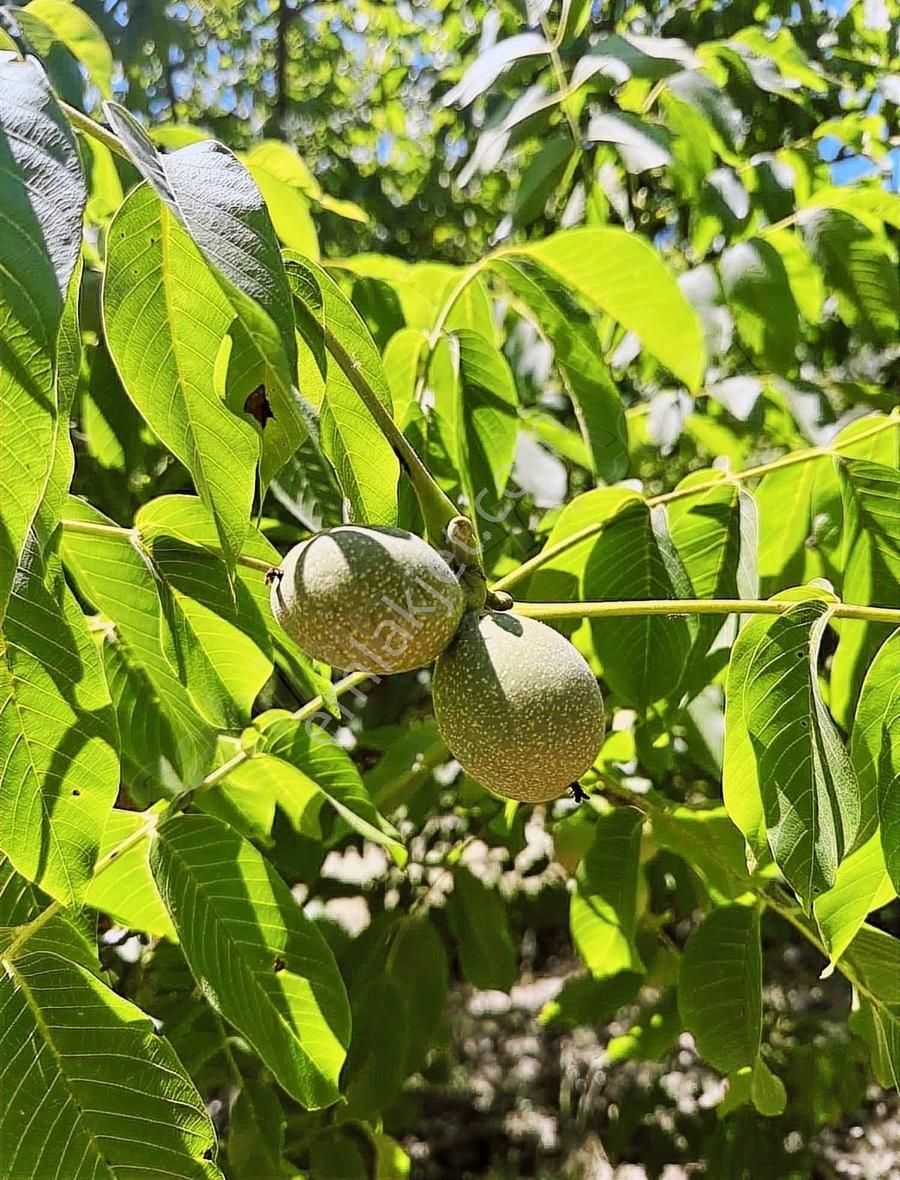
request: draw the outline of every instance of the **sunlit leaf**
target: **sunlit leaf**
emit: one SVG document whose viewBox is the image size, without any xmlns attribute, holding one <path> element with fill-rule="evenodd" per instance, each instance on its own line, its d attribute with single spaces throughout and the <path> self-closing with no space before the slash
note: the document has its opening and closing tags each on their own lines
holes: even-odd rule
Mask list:
<svg viewBox="0 0 900 1180">
<path fill-rule="evenodd" d="M 321 382 L 322 396 L 320 427 L 322 449 L 332 462 L 355 521 L 388 525 L 396 523 L 396 487 L 399 469 L 395 454 L 351 381 L 357 371 L 387 412 L 391 412 L 391 397 L 379 353 L 361 317 L 331 277 L 309 260 L 287 253 L 285 259 L 292 292 L 298 304 L 298 330 L 315 363 L 304 368 L 310 380 Z"/>
<path fill-rule="evenodd" d="M 624 406 L 603 359 L 598 335 L 587 314 L 577 303 L 568 289 L 546 270 L 528 259 L 509 259 L 501 256 L 492 263 L 492 268 L 504 281 L 554 349 L 554 358 L 567 391 L 572 399 L 580 429 L 590 451 L 594 472 L 608 482 L 622 478 L 628 471 L 628 441 Z"/>
<path fill-rule="evenodd" d="M 352 760 L 317 723 L 331 720 L 324 711 L 318 716 L 299 722 L 285 713 L 271 712 L 256 719 L 255 725 L 262 731 L 255 752 L 281 764 L 278 769 L 272 768 L 277 800 L 299 830 L 320 838 L 319 815 L 323 803 L 327 802 L 353 829 L 372 841 L 388 848 L 399 864 L 405 863 L 407 852 L 395 829 L 377 811 Z"/>
<path fill-rule="evenodd" d="M 100 29 L 85 11 L 66 0 L 30 0 L 24 7 L 25 12 L 45 25 L 86 70 L 91 80 L 105 98 L 111 97 L 112 89 L 113 55 Z"/>
<path fill-rule="evenodd" d="M 0 532 L 0 619 L 5 611 L 17 562 L 42 497 L 53 461 L 57 424 L 57 397 L 54 380 L 57 338 L 69 285 L 80 251 L 82 213 L 86 196 L 75 139 L 52 94 L 46 76 L 35 59 L 22 60 L 0 59 L 0 167 L 3 215 L 3 265 L 0 269 L 0 499 L 3 505 L 3 528 Z"/>
<path fill-rule="evenodd" d="M 103 825 L 115 799 L 119 780 L 118 737 L 107 685 L 84 617 L 61 577 L 46 585 L 39 568 L 22 569 L 14 584 L 0 645 L 0 764 L 5 768 L 0 782 L 0 845 L 20 873 L 65 904 L 77 904 L 83 897 L 98 850 Z"/>
<path fill-rule="evenodd" d="M 873 829 L 876 816 L 873 792 L 862 793 L 852 763 L 821 696 L 817 669 L 819 650 L 828 618 L 828 602 L 811 591 L 795 591 L 791 596 L 799 600 L 778 616 L 757 616 L 744 626 L 734 646 L 726 685 L 726 739 L 723 792 L 729 813 L 758 856 L 767 841 L 777 865 L 807 907 L 816 896 L 833 886 L 839 864 Z"/>
<path fill-rule="evenodd" d="M 150 870 L 149 853 L 150 820 L 143 813 L 113 809 L 104 826 L 100 852 L 101 857 L 143 828 L 149 837 L 120 854 L 100 874 L 91 880 L 85 896 L 86 905 L 107 914 L 125 928 L 175 940 L 174 928 L 161 900 Z"/>
<path fill-rule="evenodd" d="M 202 140 L 162 157 L 140 124 L 123 108 L 109 101 L 103 105 L 108 120 L 128 150 L 131 159 L 176 220 L 186 229 L 215 275 L 239 321 L 245 361 L 247 391 L 262 383 L 275 413 L 264 434 L 261 473 L 264 487 L 305 436 L 305 427 L 292 392 L 296 355 L 291 299 L 274 232 L 263 198 L 248 172 L 223 145 L 213 140 Z"/>
<path fill-rule="evenodd" d="M 140 1172 L 188 1180 L 222 1180 L 213 1160 L 216 1152 L 214 1128 L 201 1098 L 167 1041 L 157 1034 L 148 1017 L 65 954 L 32 949 L 26 942 L 0 975 L 0 1006 L 4 1013 L 0 1080 L 6 1099 L 0 1112 L 0 1156 L 9 1177 L 57 1177 L 78 1180 Z"/>
<path fill-rule="evenodd" d="M 174 656 L 175 642 L 170 623 L 164 616 L 154 575 L 129 535 L 112 530 L 105 533 L 85 534 L 68 529 L 63 536 L 62 553 L 64 564 L 84 598 L 114 624 L 105 635 L 101 651 L 122 739 L 122 755 L 132 789 L 158 790 L 167 783 L 173 790 L 196 783 L 211 763 L 215 733 L 199 712 L 179 674 Z M 66 505 L 66 517 L 87 523 L 111 525 L 109 519 L 74 497 Z"/>
<path fill-rule="evenodd" d="M 895 468 L 859 459 L 840 459 L 838 465 L 843 507 L 843 598 L 856 603 L 900 608 L 900 472 Z M 844 620 L 841 625 L 839 642 L 832 666 L 832 706 L 839 721 L 849 726 L 867 665 L 884 637 L 884 626 L 856 620 Z"/>
<path fill-rule="evenodd" d="M 625 328 L 635 334 L 649 353 L 693 390 L 699 385 L 705 366 L 703 338 L 699 319 L 655 251 L 646 242 L 617 228 L 587 229 L 561 231 L 538 243 L 510 249 L 511 258 L 523 257 L 535 261 L 565 287 L 589 304 L 605 312 Z"/>
<path fill-rule="evenodd" d="M 195 978 L 212 1005 L 247 1038 L 283 1087 L 302 1105 L 313 1108 L 331 1105 L 340 1096 L 337 1085 L 349 1038 L 347 999 L 331 951 L 312 922 L 306 918 L 281 879 L 255 848 L 213 817 L 199 815 L 177 815 L 160 825 L 150 850 L 153 873 Z M 224 957 L 220 950 L 227 944 L 230 953 Z"/>
<path fill-rule="evenodd" d="M 622 808 L 597 817 L 593 842 L 576 873 L 576 890 L 570 901 L 570 926 L 573 943 L 593 976 L 599 979 L 626 971 L 642 971 L 643 965 L 634 943 L 639 863 L 641 843 L 642 814 L 634 809 Z"/>
<path fill-rule="evenodd" d="M 895 888 L 900 892 L 900 675 L 900 631 L 896 631 L 885 639 L 872 662 L 864 680 L 856 711 L 851 738 L 851 754 L 863 792 L 877 794 L 881 826 L 880 833 L 885 865 Z"/>
<path fill-rule="evenodd" d="M 141 186 L 130 195 L 110 226 L 108 260 L 103 293 L 104 315 L 109 347 L 126 391 L 158 437 L 189 469 L 201 497 L 215 515 L 221 545 L 230 564 L 240 552 L 249 522 L 259 448 L 258 433 L 249 418 L 235 415 L 215 390 L 215 368 L 221 342 L 230 328 L 234 312 L 181 223 L 149 187 Z"/>
</svg>

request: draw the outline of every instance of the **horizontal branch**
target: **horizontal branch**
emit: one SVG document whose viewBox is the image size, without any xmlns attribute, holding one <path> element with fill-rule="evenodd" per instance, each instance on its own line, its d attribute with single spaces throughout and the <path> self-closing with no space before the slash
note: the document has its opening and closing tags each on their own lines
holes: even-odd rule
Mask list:
<svg viewBox="0 0 900 1180">
<path fill-rule="evenodd" d="M 60 521 L 64 531 L 74 534 L 100 536 L 117 536 L 126 538 L 134 543 L 142 541 L 142 535 L 138 529 L 96 522 L 65 518 Z M 272 567 L 273 563 L 247 555 L 239 555 L 234 559 L 237 565 L 265 573 Z M 224 554 L 218 546 L 200 545 L 195 542 L 189 542 L 220 557 L 224 558 Z"/>
<path fill-rule="evenodd" d="M 556 619 L 653 616 L 677 617 L 691 615 L 717 615 L 740 614 L 779 615 L 798 605 L 799 599 L 768 599 L 764 600 L 724 599 L 663 599 L 659 600 L 642 600 L 557 603 L 517 601 L 513 610 L 518 614 L 537 619 Z M 900 609 L 837 602 L 828 605 L 831 616 L 900 626 Z"/>
</svg>

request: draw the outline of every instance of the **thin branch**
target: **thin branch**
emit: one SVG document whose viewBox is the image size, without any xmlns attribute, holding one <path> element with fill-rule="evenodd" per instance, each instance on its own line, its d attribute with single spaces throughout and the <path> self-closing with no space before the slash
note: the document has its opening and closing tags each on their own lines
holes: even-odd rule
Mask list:
<svg viewBox="0 0 900 1180">
<path fill-rule="evenodd" d="M 416 402 L 420 402 L 427 380 L 435 350 L 444 331 L 447 321 L 455 306 L 467 287 L 488 265 L 494 255 L 490 255 L 464 269 L 459 279 L 442 306 L 428 337 L 428 349 L 422 372 L 417 381 L 414 396 Z"/>
<path fill-rule="evenodd" d="M 82 133 L 88 135 L 104 145 L 111 151 L 126 161 L 131 162 L 128 152 L 114 133 L 76 108 L 57 98 L 58 104 L 73 126 Z"/>
<path fill-rule="evenodd" d="M 326 324 L 324 331 L 326 345 L 358 395 L 376 422 L 411 481 L 422 511 L 427 531 L 436 542 L 440 543 L 447 524 L 459 514 L 457 508 L 443 491 L 395 422 L 356 363 Z"/>
<path fill-rule="evenodd" d="M 68 518 L 63 518 L 60 522 L 67 533 L 98 536 L 120 536 L 128 539 L 133 543 L 143 541 L 139 529 Z M 239 555 L 234 559 L 237 565 L 265 573 L 272 568 L 272 563 L 246 555 Z M 216 546 L 197 546 L 224 558 L 222 551 Z"/>
<path fill-rule="evenodd" d="M 112 848 L 95 863 L 92 878 L 98 877 L 125 853 L 145 840 L 167 816 L 182 810 L 191 803 L 195 795 L 215 787 L 234 769 L 252 757 L 252 751 L 241 750 L 231 759 L 205 776 L 198 786 L 175 797 L 162 813 L 152 808 L 140 814 L 145 822 Z M 30 922 L 22 927 L 1 955 L 9 961 L 28 939 L 65 908 L 61 902 L 55 900 Z M 297 722 L 309 719 L 322 709 L 325 703 L 323 696 L 318 696 L 290 715 Z M 352 673 L 333 685 L 335 694 L 339 696 L 369 679 L 369 673 Z"/>
<path fill-rule="evenodd" d="M 737 614 L 780 615 L 798 605 L 798 599 L 745 600 L 741 599 L 663 599 L 659 600 L 642 600 L 560 603 L 519 601 L 515 606 L 516 613 L 532 618 L 543 619 L 663 616 L 673 618 L 684 616 Z M 848 603 L 828 603 L 828 609 L 831 616 L 900 626 L 900 609 Z"/>
<path fill-rule="evenodd" d="M 723 477 L 652 497 L 645 501 L 651 507 L 695 496 L 729 482 L 738 483 L 762 477 L 769 472 L 841 452 L 844 447 L 854 445 L 900 423 L 900 412 L 894 410 L 890 417 L 838 445 L 815 448 L 791 453 L 771 462 L 737 472 L 725 473 Z M 598 536 L 614 517 L 587 526 L 554 544 L 546 546 L 537 554 L 491 585 L 491 590 L 507 590 L 541 567 L 584 541 Z"/>
</svg>

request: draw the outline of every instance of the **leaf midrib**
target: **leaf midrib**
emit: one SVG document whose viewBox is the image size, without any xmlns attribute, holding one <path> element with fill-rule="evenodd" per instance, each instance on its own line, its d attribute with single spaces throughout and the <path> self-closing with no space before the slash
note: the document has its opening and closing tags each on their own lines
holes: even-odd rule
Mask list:
<svg viewBox="0 0 900 1180">
<path fill-rule="evenodd" d="M 104 1169 L 104 1174 L 111 1180 L 116 1180 L 116 1176 L 105 1156 L 100 1150 L 94 1134 L 84 1118 L 84 1112 L 76 1095 L 71 1086 L 71 1081 L 63 1067 L 65 1058 L 57 1049 L 41 1011 L 24 976 L 17 970 L 14 961 L 4 958 L 0 959 L 8 974 L 21 991 L 27 1006 L 44 1041 L 56 1062 L 59 1074 L 65 1081 L 69 1101 L 75 1108 L 79 1122 Z M 46 950 L 47 957 L 60 958 Z M 65 963 L 65 965 L 74 968 L 75 964 Z"/>
<path fill-rule="evenodd" d="M 222 930 L 223 938 L 233 950 L 237 961 L 243 964 L 250 977 L 255 991 L 262 996 L 265 1006 L 271 1010 L 288 1033 L 291 1041 L 308 1062 L 316 1077 L 330 1085 L 333 1085 L 303 1045 L 296 1031 L 274 1004 L 266 991 L 259 982 L 258 972 L 247 962 L 241 951 L 242 944 L 231 933 L 212 900 L 201 886 L 200 879 L 196 877 L 173 843 L 164 839 L 164 829 L 158 828 L 156 837 L 161 843 L 165 843 L 173 860 L 177 860 L 191 884 L 198 899 L 202 898 L 205 907 L 213 916 L 218 926 Z M 250 1034 L 245 1032 L 249 1040 L 253 1040 Z M 296 974 L 288 968 L 288 974 Z"/>
</svg>

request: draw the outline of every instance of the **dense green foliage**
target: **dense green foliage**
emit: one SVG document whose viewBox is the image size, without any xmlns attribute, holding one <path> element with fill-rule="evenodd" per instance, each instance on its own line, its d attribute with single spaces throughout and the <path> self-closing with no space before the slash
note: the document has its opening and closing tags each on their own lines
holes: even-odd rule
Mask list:
<svg viewBox="0 0 900 1180">
<path fill-rule="evenodd" d="M 900 1070 L 900 474 L 896 142 L 900 68 L 885 7 L 703 1 L 685 6 L 481 3 L 142 4 L 33 0 L 0 10 L 0 1169 L 3 1180 L 136 1176 L 395 1180 L 416 1171 L 404 1148 L 427 1088 L 449 1087 L 448 996 L 465 987 L 509 992 L 531 943 L 576 966 L 539 1017 L 549 1030 L 619 1023 L 600 1064 L 663 1058 L 689 1033 L 701 1059 L 726 1080 L 716 1113 L 692 1127 L 674 1157 L 652 1144 L 636 1157 L 655 1175 L 666 1162 L 705 1161 L 709 1176 L 809 1176 L 808 1136 L 858 1106 L 867 1079 L 896 1089 Z M 567 635 L 599 679 L 607 706 L 607 737 L 581 785 L 590 797 L 533 808 L 498 799 L 461 772 L 434 724 L 428 673 L 337 678 L 295 643 L 272 615 L 267 573 L 296 542 L 343 521 L 407 528 L 456 556 L 467 539 L 492 589 Z M 835 968 L 828 1013 L 774 1010 L 767 971 L 786 946 L 810 973 Z M 633 1158 L 643 1113 L 637 1107 L 610 1130 L 609 1155 Z M 501 1158 L 470 1175 L 517 1175 Z M 354 884 L 355 851 L 376 871 Z M 485 590 L 470 568 L 468 602 Z"/>
</svg>

